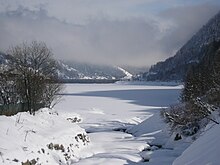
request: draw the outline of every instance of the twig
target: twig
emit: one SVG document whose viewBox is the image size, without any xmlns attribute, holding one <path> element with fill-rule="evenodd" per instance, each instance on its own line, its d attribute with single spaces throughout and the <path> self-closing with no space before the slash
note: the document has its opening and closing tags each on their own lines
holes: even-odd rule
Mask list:
<svg viewBox="0 0 220 165">
<path fill-rule="evenodd" d="M 19 130 L 24 127 L 22 126 L 17 130 Z"/>
<path fill-rule="evenodd" d="M 0 152 L 1 160 L 2 158 L 2 163 L 4 163 L 4 161 L 2 152 Z"/>
<path fill-rule="evenodd" d="M 24 141 L 26 142 L 27 135 L 29 132 L 30 131 L 26 131 L 25 137 Z"/>
<path fill-rule="evenodd" d="M 9 129 L 9 127 L 6 132 L 6 135 L 8 135 Z"/>
<path fill-rule="evenodd" d="M 24 131 L 26 132 L 24 141 L 26 142 L 27 138 L 27 136 L 29 132 L 36 133 L 36 130 L 35 132 L 32 128 L 32 130 L 28 130 Z"/>
<path fill-rule="evenodd" d="M 17 123 L 20 123 L 21 113 L 20 114 L 16 119 L 15 125 L 16 127 Z"/>
<path fill-rule="evenodd" d="M 205 117 L 208 119 L 212 121 L 216 124 L 218 124 L 220 123 L 215 120 L 209 117 Z"/>
</svg>

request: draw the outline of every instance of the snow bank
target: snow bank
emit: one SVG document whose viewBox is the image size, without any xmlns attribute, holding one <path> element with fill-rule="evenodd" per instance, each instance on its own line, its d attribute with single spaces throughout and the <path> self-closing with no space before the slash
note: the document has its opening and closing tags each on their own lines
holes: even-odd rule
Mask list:
<svg viewBox="0 0 220 165">
<path fill-rule="evenodd" d="M 78 117 L 68 114 L 68 118 L 65 116 L 58 115 L 58 113 L 51 111 L 47 109 L 43 109 L 39 111 L 33 116 L 26 112 L 20 113 L 14 116 L 8 117 L 4 116 L 0 116 L 0 164 L 18 164 L 22 162 L 27 162 L 27 160 L 41 164 L 69 164 L 78 161 L 81 155 L 80 151 L 88 146 L 89 140 L 84 130 L 75 123 L 80 121 Z"/>
<path fill-rule="evenodd" d="M 219 165 L 220 161 L 219 152 L 220 154 L 220 145 L 219 141 L 220 133 L 220 125 L 215 125 L 212 127 L 210 123 L 208 126 L 207 124 L 206 130 L 203 135 L 200 136 L 192 145 L 183 152 L 181 156 L 176 159 L 173 163 L 173 165 L 187 164 L 188 165 L 204 164 L 211 165 Z"/>
</svg>

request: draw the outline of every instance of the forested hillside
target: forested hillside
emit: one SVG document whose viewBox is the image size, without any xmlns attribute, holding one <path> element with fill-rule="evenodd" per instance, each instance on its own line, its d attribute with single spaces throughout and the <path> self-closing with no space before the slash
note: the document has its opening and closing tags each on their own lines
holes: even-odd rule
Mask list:
<svg viewBox="0 0 220 165">
<path fill-rule="evenodd" d="M 184 83 L 184 88 L 182 92 L 181 99 L 181 103 L 177 105 L 172 107 L 167 111 L 166 111 L 164 115 L 167 121 L 167 122 L 171 124 L 172 130 L 180 132 L 184 136 L 192 135 L 196 133 L 207 124 L 211 121 L 219 125 L 219 122 L 215 119 L 219 113 L 220 107 L 220 42 L 216 42 L 214 41 L 208 45 L 202 58 L 200 63 L 191 67 L 187 73 L 185 82 Z"/>
<path fill-rule="evenodd" d="M 204 55 L 207 48 L 206 48 L 208 44 L 214 41 L 219 41 L 220 39 L 220 11 L 218 14 L 214 16 L 211 20 L 196 33 L 173 57 L 169 58 L 163 62 L 159 62 L 155 65 L 153 65 L 147 73 L 144 73 L 143 77 L 148 80 L 160 80 L 164 81 L 179 80 L 181 81 L 185 79 L 186 74 L 188 70 L 191 66 L 196 64 L 200 62 Z"/>
</svg>

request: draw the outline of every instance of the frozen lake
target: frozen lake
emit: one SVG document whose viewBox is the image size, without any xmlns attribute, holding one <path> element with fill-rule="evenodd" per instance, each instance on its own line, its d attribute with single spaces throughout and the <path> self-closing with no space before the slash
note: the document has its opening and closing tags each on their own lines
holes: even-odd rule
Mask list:
<svg viewBox="0 0 220 165">
<path fill-rule="evenodd" d="M 80 124 L 86 131 L 91 139 L 91 144 L 87 150 L 83 152 L 82 157 L 78 164 L 134 164 L 138 162 L 141 164 L 142 159 L 139 153 L 146 147 L 148 140 L 158 138 L 154 133 L 160 131 L 164 125 L 159 116 L 159 112 L 162 108 L 178 102 L 179 95 L 181 90 L 181 86 L 161 86 L 112 84 L 67 84 L 62 99 L 54 108 L 61 113 L 68 113 L 73 112 L 79 115 L 83 120 Z M 143 127 L 139 127 L 135 130 L 135 126 L 144 121 L 144 123 L 149 122 Z M 118 131 L 115 130 L 124 130 L 126 129 L 131 130 L 131 134 Z M 151 136 L 142 137 L 142 134 L 151 133 Z M 170 162 L 173 159 L 169 159 Z"/>
</svg>

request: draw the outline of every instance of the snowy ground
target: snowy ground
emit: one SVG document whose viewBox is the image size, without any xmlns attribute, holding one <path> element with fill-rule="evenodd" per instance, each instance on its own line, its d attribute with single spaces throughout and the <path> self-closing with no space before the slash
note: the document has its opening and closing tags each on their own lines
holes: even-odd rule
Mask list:
<svg viewBox="0 0 220 165">
<path fill-rule="evenodd" d="M 190 164 L 210 164 L 217 165 L 220 161 L 218 156 L 220 147 L 218 141 L 220 126 L 210 123 L 202 135 L 192 145 L 192 139 L 188 138 L 184 138 L 178 141 L 173 140 L 175 135 L 170 136 L 166 124 L 161 120 L 160 113 L 161 108 L 165 107 L 178 102 L 178 97 L 181 90 L 182 86 L 168 86 L 164 84 L 156 86 L 152 84 L 134 84 L 124 83 L 122 84 L 68 84 L 63 94 L 63 98 L 55 107 L 53 111 L 47 109 L 43 109 L 33 116 L 28 113 L 20 113 L 12 117 L 0 116 L 0 164 L 20 164 L 28 160 L 40 164 L 64 164 L 106 165 L 137 164 L 160 165 L 171 165 L 173 162 L 175 165 Z"/>
<path fill-rule="evenodd" d="M 178 152 L 169 148 L 157 150 L 159 145 L 165 145 L 165 142 L 168 140 L 169 136 L 165 130 L 166 127 L 159 117 L 159 112 L 162 107 L 166 107 L 177 102 L 181 87 L 182 86 L 154 86 L 119 84 L 112 84 L 98 85 L 94 84 L 90 85 L 78 84 L 67 85 L 63 99 L 55 108 L 60 113 L 67 114 L 73 112 L 79 114 L 83 120 L 79 125 L 86 130 L 91 140 L 89 147 L 84 149 L 81 156 L 83 158 L 75 164 L 95 164 L 93 165 L 102 164 L 130 164 L 143 163 L 143 158 L 147 160 L 150 159 L 149 164 L 171 164 L 176 157 L 180 154 L 182 150 Z M 140 125 L 134 126 L 140 123 Z"/>
<path fill-rule="evenodd" d="M 203 134 L 193 143 L 185 150 L 181 156 L 176 159 L 173 163 L 173 165 L 186 165 L 184 164 L 191 165 L 195 165 L 199 164 L 204 165 L 219 165 L 220 163 L 220 156 L 219 158 L 220 150 L 220 144 L 219 140 L 220 134 L 220 126 L 213 123 L 211 123 L 207 125 L 205 130 Z"/>
<path fill-rule="evenodd" d="M 33 165 L 36 161 L 39 164 L 70 164 L 79 160 L 80 154 L 80 150 L 88 146 L 89 139 L 86 135 L 85 131 L 76 124 L 71 121 L 70 122 L 70 118 L 73 119 L 78 116 L 74 115 L 68 116 L 69 120 L 65 116 L 62 116 L 57 113 L 47 109 L 43 109 L 38 111 L 35 116 L 31 115 L 27 112 L 18 114 L 14 116 L 8 117 L 4 116 L 0 116 L 0 164 L 20 164 L 26 162 L 31 162 Z"/>
</svg>

